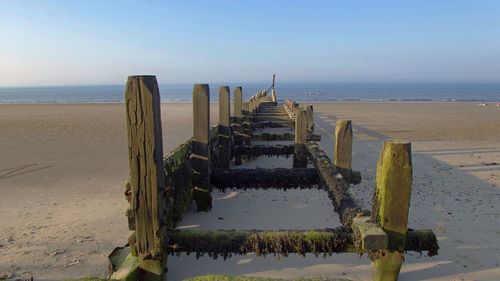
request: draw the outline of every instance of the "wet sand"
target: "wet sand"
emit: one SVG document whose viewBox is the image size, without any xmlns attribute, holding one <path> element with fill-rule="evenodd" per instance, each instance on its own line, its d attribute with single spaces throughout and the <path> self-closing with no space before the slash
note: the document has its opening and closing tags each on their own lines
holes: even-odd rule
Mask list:
<svg viewBox="0 0 500 281">
<path fill-rule="evenodd" d="M 128 177 L 127 148 L 124 106 L 120 104 L 82 104 L 78 105 L 0 105 L 0 252 L 0 275 L 33 276 L 37 280 L 55 280 L 88 276 L 104 276 L 106 271 L 106 257 L 113 248 L 124 244 L 129 234 L 124 213 L 126 201 L 123 196 L 124 184 Z M 499 216 L 500 208 L 500 108 L 492 106 L 480 107 L 473 103 L 332 103 L 314 105 L 316 133 L 322 135 L 322 146 L 331 155 L 333 151 L 331 136 L 336 118 L 352 118 L 354 126 L 353 168 L 362 172 L 363 182 L 351 189 L 355 198 L 368 208 L 374 187 L 375 165 L 383 139 L 398 138 L 413 141 L 414 180 L 410 213 L 410 228 L 432 228 L 440 241 L 440 255 L 430 258 L 421 256 L 417 253 L 408 253 L 400 280 L 496 280 L 499 273 L 500 248 L 496 245 L 500 238 Z M 321 192 L 304 190 L 283 192 L 231 192 L 215 195 L 214 210 L 208 214 L 198 214 L 190 211 L 182 223 L 186 227 L 215 228 L 296 228 L 331 227 L 339 224 L 333 209 Z M 228 273 L 288 278 L 314 275 L 363 280 L 370 280 L 370 265 L 367 258 L 349 254 L 324 258 L 292 256 L 278 261 L 272 257 L 260 258 L 251 255 L 223 261 L 204 258 L 197 261 L 192 256 L 169 259 L 169 277 L 174 281 L 197 274 Z M 164 148 L 165 154 L 192 135 L 191 104 L 162 104 Z M 280 164 L 275 158 L 257 160 L 254 165 Z M 211 106 L 212 124 L 217 121 L 217 103 Z"/>
</svg>

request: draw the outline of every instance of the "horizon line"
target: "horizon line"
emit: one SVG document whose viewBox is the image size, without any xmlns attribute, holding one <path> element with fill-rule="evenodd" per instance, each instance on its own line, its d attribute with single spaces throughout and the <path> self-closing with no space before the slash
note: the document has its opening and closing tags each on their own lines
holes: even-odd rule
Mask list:
<svg viewBox="0 0 500 281">
<path fill-rule="evenodd" d="M 278 85 L 282 83 L 290 84 L 295 83 L 315 83 L 322 84 L 326 83 L 351 84 L 384 84 L 388 83 L 393 84 L 500 84 L 500 81 L 372 81 L 366 80 L 368 81 L 281 81 L 274 83 Z M 67 87 L 102 86 L 125 86 L 127 83 L 98 83 L 94 84 L 86 83 L 80 84 L 60 84 L 20 85 L 10 85 L 6 86 L 0 85 L 0 88 L 22 88 Z M 244 82 L 240 81 L 236 82 L 218 82 L 213 81 L 209 82 L 164 82 L 166 83 L 159 82 L 158 85 L 175 85 L 214 84 L 220 85 L 229 84 L 257 84 L 266 83 L 273 84 L 269 81 L 250 81 Z"/>
</svg>

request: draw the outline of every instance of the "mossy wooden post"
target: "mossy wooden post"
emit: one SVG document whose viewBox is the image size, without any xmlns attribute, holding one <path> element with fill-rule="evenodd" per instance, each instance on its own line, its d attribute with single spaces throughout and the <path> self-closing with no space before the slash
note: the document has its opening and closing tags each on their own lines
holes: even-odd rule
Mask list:
<svg viewBox="0 0 500 281">
<path fill-rule="evenodd" d="M 353 136 L 352 129 L 351 120 L 336 120 L 335 138 L 336 136 L 334 151 L 335 155 L 334 156 L 335 165 L 340 168 L 347 170 L 351 170 L 352 160 L 352 148 Z"/>
<path fill-rule="evenodd" d="M 166 233 L 164 215 L 166 206 L 163 193 L 164 183 L 162 137 L 160 109 L 160 97 L 156 76 L 130 76 L 127 82 L 125 96 L 128 138 L 130 178 L 130 184 L 132 196 L 132 206 L 135 219 L 136 247 L 139 260 L 139 280 L 163 280 L 166 269 L 165 242 Z"/>
<path fill-rule="evenodd" d="M 219 131 L 220 155 L 219 168 L 229 168 L 230 161 L 231 147 L 230 148 L 231 143 L 230 114 L 230 90 L 229 86 L 221 86 L 219 92 Z"/>
<path fill-rule="evenodd" d="M 314 132 L 314 128 L 313 111 L 313 106 L 311 105 L 307 105 L 306 107 L 307 125 L 307 129 L 308 133 L 312 134 Z"/>
<path fill-rule="evenodd" d="M 393 141 L 385 141 L 377 164 L 376 185 L 376 191 L 374 195 L 372 215 L 372 220 L 380 225 L 388 235 L 388 249 L 380 251 L 375 257 L 372 263 L 373 271 L 373 280 L 378 281 L 388 281 L 397 280 L 402 263 L 404 246 L 407 233 L 407 226 L 412 184 L 412 175 L 411 144 L 407 142 Z"/>
<path fill-rule="evenodd" d="M 306 110 L 297 110 L 296 114 L 295 127 L 295 153 L 294 157 L 293 166 L 299 168 L 303 168 L 307 167 L 307 163 L 306 150 L 305 145 L 307 141 L 307 121 Z"/>
<path fill-rule="evenodd" d="M 210 101 L 209 84 L 195 84 L 193 90 L 193 133 L 192 152 L 191 156 L 193 172 L 193 178 L 194 198 L 196 202 L 198 211 L 206 211 L 210 210 L 212 205 L 211 201 L 210 190 L 209 162 L 210 156 L 209 146 L 210 130 Z"/>
</svg>

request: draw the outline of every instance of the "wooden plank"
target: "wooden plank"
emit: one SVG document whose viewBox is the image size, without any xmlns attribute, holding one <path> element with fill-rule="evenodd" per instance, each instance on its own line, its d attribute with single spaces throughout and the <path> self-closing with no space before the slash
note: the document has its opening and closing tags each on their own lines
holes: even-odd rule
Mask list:
<svg viewBox="0 0 500 281">
<path fill-rule="evenodd" d="M 395 141 L 385 141 L 377 164 L 376 189 L 373 202 L 372 220 L 380 225 L 388 234 L 388 250 L 373 260 L 373 280 L 397 280 L 403 259 L 403 254 L 406 236 L 408 230 L 407 226 L 412 184 L 412 175 L 411 144 L 407 142 Z"/>
<path fill-rule="evenodd" d="M 139 269 L 138 258 L 132 255 L 129 248 L 116 248 L 108 257 L 110 265 L 110 280 L 130 281 L 134 281 L 139 280 Z"/>
<path fill-rule="evenodd" d="M 353 218 L 352 226 L 353 232 L 357 238 L 358 236 L 361 243 L 360 247 L 364 250 L 374 250 L 387 249 L 388 245 L 388 238 L 386 233 L 379 227 L 376 224 L 369 222 L 370 218 L 369 216 L 360 216 Z"/>
<path fill-rule="evenodd" d="M 193 172 L 192 174 L 193 178 L 194 198 L 196 202 L 198 211 L 207 211 L 211 209 L 212 203 L 210 192 L 209 160 L 210 158 L 209 144 L 210 132 L 210 99 L 209 84 L 195 84 L 193 90 L 193 133 L 192 152 L 191 156 Z"/>
<path fill-rule="evenodd" d="M 134 212 L 140 273 L 142 275 L 151 275 L 152 279 L 161 279 L 163 275 L 165 258 L 162 250 L 165 242 L 165 226 L 163 216 L 166 208 L 163 193 L 164 182 L 163 161 L 163 152 L 160 107 L 160 97 L 156 76 L 130 76 L 127 82 L 125 94 L 129 156 L 130 183 L 132 195 L 132 207 Z M 156 268 L 151 269 L 150 263 L 157 264 Z"/>
</svg>

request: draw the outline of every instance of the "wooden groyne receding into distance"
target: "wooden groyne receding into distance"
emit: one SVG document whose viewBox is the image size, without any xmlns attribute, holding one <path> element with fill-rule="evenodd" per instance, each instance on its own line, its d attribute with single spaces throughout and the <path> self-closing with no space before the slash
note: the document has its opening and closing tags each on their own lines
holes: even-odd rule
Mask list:
<svg viewBox="0 0 500 281">
<path fill-rule="evenodd" d="M 439 247 L 434 233 L 430 230 L 414 230 L 407 227 L 412 183 L 411 143 L 389 140 L 384 143 L 378 163 L 372 210 L 366 210 L 359 206 L 348 191 L 350 185 L 361 182 L 361 174 L 351 168 L 353 134 L 351 120 L 340 120 L 336 122 L 334 156 L 333 162 L 318 143 L 322 137 L 314 134 L 313 107 L 309 105 L 303 106 L 287 98 L 282 104 L 278 102 L 273 84 L 269 90 L 256 93 L 247 101 L 243 101 L 241 87 L 234 87 L 234 113 L 230 115 L 230 88 L 222 85 L 219 92 L 219 124 L 210 127 L 210 93 L 208 84 L 196 84 L 193 88 L 193 136 L 167 155 L 163 156 L 159 90 L 155 76 L 129 76 L 125 91 L 130 175 L 125 192 L 129 207 L 126 212 L 131 233 L 127 246 L 115 249 L 110 256 L 110 279 L 123 280 L 167 280 L 168 256 L 181 253 L 196 253 L 197 257 L 207 255 L 214 258 L 248 254 L 285 256 L 292 254 L 330 255 L 340 253 L 367 253 L 372 262 L 374 280 L 397 280 L 405 251 L 427 251 L 429 256 L 436 255 Z M 194 199 L 198 211 L 210 211 L 212 205 L 211 190 L 252 189 L 271 189 L 317 188 L 325 190 L 339 216 L 342 226 L 336 228 L 303 230 L 266 230 L 228 231 L 180 230 L 175 227 Z M 264 155 L 293 157 L 293 168 L 255 169 L 233 169 L 233 167 Z M 288 133 L 261 133 L 261 128 L 290 128 Z M 277 141 L 293 141 L 293 144 L 271 145 Z M 266 145 L 255 145 L 256 140 Z"/>
</svg>

